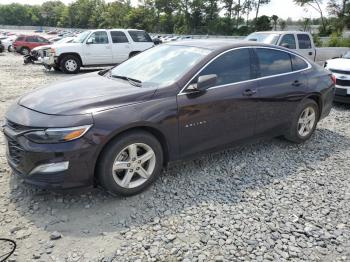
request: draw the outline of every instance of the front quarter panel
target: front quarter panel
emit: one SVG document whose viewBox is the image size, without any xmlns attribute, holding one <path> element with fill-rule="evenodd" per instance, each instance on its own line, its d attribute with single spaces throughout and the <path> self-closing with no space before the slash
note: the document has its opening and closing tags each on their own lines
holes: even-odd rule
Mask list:
<svg viewBox="0 0 350 262">
<path fill-rule="evenodd" d="M 168 153 L 169 160 L 174 160 L 178 158 L 178 126 L 177 111 L 176 92 L 178 89 L 176 85 L 166 88 L 158 90 L 153 97 L 146 101 L 121 107 L 99 112 L 93 114 L 94 122 L 95 124 L 93 138 L 100 146 L 96 153 L 99 155 L 107 143 L 123 132 L 137 128 L 149 128 L 162 134 L 162 138 L 157 138 L 160 140 L 164 137 Z"/>
</svg>

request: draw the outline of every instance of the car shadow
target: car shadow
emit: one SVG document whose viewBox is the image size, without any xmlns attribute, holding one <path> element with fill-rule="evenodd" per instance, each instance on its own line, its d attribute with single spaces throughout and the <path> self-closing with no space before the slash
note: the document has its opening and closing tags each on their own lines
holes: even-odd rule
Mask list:
<svg viewBox="0 0 350 262">
<path fill-rule="evenodd" d="M 165 169 L 159 180 L 144 193 L 129 198 L 112 196 L 99 189 L 69 192 L 52 192 L 34 188 L 21 182 L 19 178 L 12 176 L 10 183 L 10 196 L 13 200 L 19 213 L 37 227 L 48 232 L 58 231 L 65 235 L 88 237 L 99 235 L 103 232 L 120 232 L 126 227 L 137 227 L 151 222 L 155 219 L 178 214 L 189 208 L 212 203 L 216 205 L 235 205 L 246 201 L 245 194 L 267 186 L 272 183 L 276 183 L 305 170 L 315 170 L 335 152 L 346 151 L 350 146 L 350 140 L 339 133 L 326 129 L 318 129 L 310 140 L 304 144 L 298 145 L 279 139 L 266 140 L 262 142 L 204 155 L 194 160 L 183 161 L 174 163 Z M 326 147 L 328 151 L 322 149 Z"/>
</svg>

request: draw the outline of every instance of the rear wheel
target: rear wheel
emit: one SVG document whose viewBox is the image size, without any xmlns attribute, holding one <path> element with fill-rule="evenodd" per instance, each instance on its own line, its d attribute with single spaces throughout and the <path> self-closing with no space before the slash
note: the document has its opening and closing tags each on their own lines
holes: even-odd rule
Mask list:
<svg viewBox="0 0 350 262">
<path fill-rule="evenodd" d="M 60 68 L 61 68 L 63 72 L 70 74 L 75 74 L 79 72 L 80 70 L 80 65 L 81 67 L 80 61 L 77 56 L 71 55 L 67 55 L 62 58 L 60 64 Z"/>
<path fill-rule="evenodd" d="M 29 55 L 30 51 L 30 49 L 26 47 L 23 47 L 20 49 L 20 53 L 23 55 Z"/>
<path fill-rule="evenodd" d="M 319 113 L 319 108 L 317 103 L 313 100 L 308 99 L 302 103 L 299 107 L 292 121 L 289 132 L 284 136 L 289 140 L 296 143 L 301 143 L 307 141 L 311 137 L 315 130 L 318 122 L 320 111 Z"/>
<path fill-rule="evenodd" d="M 111 142 L 102 154 L 98 164 L 97 173 L 99 181 L 103 187 L 113 194 L 128 196 L 136 194 L 141 192 L 154 182 L 161 172 L 163 161 L 163 155 L 162 148 L 158 140 L 152 135 L 146 132 L 141 131 L 137 131 L 124 134 Z"/>
<path fill-rule="evenodd" d="M 13 51 L 13 47 L 14 46 L 10 45 L 8 47 L 8 52 L 12 52 Z"/>
</svg>

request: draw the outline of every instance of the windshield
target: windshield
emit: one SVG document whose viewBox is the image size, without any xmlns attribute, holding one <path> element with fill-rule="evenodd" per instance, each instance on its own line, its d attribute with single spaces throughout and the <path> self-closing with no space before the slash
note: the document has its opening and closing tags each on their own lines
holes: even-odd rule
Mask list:
<svg viewBox="0 0 350 262">
<path fill-rule="evenodd" d="M 126 61 L 113 69 L 111 75 L 115 77 L 125 77 L 137 80 L 142 83 L 142 87 L 153 86 L 159 87 L 172 84 L 187 72 L 192 67 L 212 51 L 200 48 L 186 46 L 166 45 L 162 45 L 148 50 Z"/>
<path fill-rule="evenodd" d="M 279 41 L 280 34 L 272 33 L 253 33 L 251 34 L 245 38 L 245 40 L 252 41 L 254 41 L 267 44 L 277 45 L 278 39 Z"/>
<path fill-rule="evenodd" d="M 86 31 L 76 36 L 72 42 L 73 43 L 83 43 L 83 42 L 87 37 L 90 33 L 90 31 Z"/>
<path fill-rule="evenodd" d="M 346 52 L 343 56 L 342 58 L 349 59 L 350 59 L 350 52 Z"/>
</svg>

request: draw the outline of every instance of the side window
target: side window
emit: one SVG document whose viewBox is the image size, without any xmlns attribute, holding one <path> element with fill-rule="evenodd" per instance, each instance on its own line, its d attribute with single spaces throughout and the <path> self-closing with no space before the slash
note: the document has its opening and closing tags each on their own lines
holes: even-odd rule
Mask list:
<svg viewBox="0 0 350 262">
<path fill-rule="evenodd" d="M 25 39 L 25 37 L 21 36 L 19 37 L 17 37 L 16 41 L 24 41 Z"/>
<path fill-rule="evenodd" d="M 293 70 L 294 71 L 302 70 L 308 68 L 308 64 L 301 58 L 297 56 L 293 55 L 291 55 L 292 60 L 292 64 Z"/>
<path fill-rule="evenodd" d="M 107 44 L 109 43 L 107 33 L 104 31 L 98 31 L 93 33 L 92 33 L 88 40 L 89 41 L 93 41 L 90 43 L 95 44 Z"/>
<path fill-rule="evenodd" d="M 111 32 L 112 42 L 115 43 L 127 43 L 129 42 L 125 34 L 126 33 L 124 33 L 120 31 L 111 31 L 110 34 Z"/>
<path fill-rule="evenodd" d="M 296 43 L 295 38 L 293 34 L 287 34 L 283 36 L 280 43 L 280 46 L 284 46 L 284 47 L 292 49 L 296 49 Z"/>
<path fill-rule="evenodd" d="M 250 56 L 250 52 L 248 48 L 244 48 L 246 49 L 241 49 L 230 51 L 222 55 L 215 60 L 206 67 L 198 76 L 196 80 L 197 82 L 198 77 L 204 75 L 215 74 L 218 76 L 217 85 L 222 85 L 239 82 L 247 80 L 252 79 L 251 66 Z"/>
<path fill-rule="evenodd" d="M 37 37 L 33 36 L 29 36 L 26 38 L 26 42 L 38 42 L 38 41 Z"/>
<path fill-rule="evenodd" d="M 44 38 L 40 37 L 36 38 L 38 39 L 38 42 L 41 42 L 44 43 L 49 41 Z"/>
<path fill-rule="evenodd" d="M 310 35 L 304 34 L 298 34 L 297 36 L 299 44 L 299 48 L 302 49 L 311 49 L 312 47 L 311 40 L 309 36 Z"/>
<path fill-rule="evenodd" d="M 271 76 L 279 74 L 292 72 L 292 66 L 291 59 L 289 53 L 272 49 L 258 48 L 257 47 L 256 52 L 258 58 L 260 71 L 260 77 Z"/>
<path fill-rule="evenodd" d="M 128 32 L 135 43 L 136 42 L 153 42 L 150 36 L 144 31 L 129 30 Z"/>
</svg>

